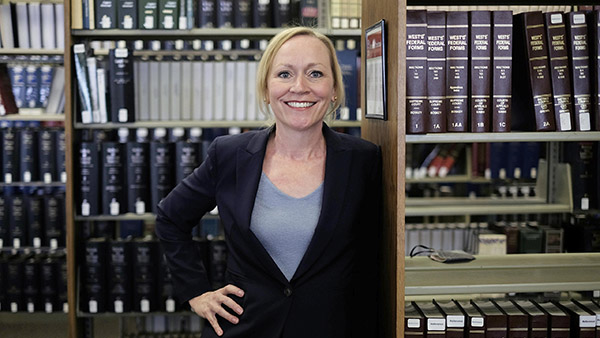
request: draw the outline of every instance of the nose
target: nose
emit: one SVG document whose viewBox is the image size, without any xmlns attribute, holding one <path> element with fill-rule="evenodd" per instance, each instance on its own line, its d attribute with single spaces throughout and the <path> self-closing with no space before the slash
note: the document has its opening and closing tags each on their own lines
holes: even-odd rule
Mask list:
<svg viewBox="0 0 600 338">
<path fill-rule="evenodd" d="M 297 76 L 294 80 L 294 81 L 290 90 L 291 91 L 295 93 L 300 93 L 305 92 L 309 89 L 308 88 L 306 84 L 306 79 L 302 76 Z"/>
</svg>

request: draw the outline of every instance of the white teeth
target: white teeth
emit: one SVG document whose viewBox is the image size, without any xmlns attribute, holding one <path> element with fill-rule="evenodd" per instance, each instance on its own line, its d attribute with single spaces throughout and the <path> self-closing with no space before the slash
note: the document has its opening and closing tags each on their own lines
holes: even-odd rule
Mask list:
<svg viewBox="0 0 600 338">
<path fill-rule="evenodd" d="M 288 102 L 287 104 L 292 107 L 297 108 L 304 108 L 309 107 L 315 104 L 311 102 Z"/>
</svg>

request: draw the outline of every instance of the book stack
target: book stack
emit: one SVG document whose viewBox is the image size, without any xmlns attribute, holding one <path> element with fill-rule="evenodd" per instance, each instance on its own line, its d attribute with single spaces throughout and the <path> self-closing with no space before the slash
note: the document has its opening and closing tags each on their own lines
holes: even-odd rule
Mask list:
<svg viewBox="0 0 600 338">
<path fill-rule="evenodd" d="M 47 50 L 64 49 L 64 4 L 60 3 L 49 3 L 32 1 L 28 2 L 4 3 L 0 5 L 0 35 L 2 43 L 1 47 L 5 49 L 11 49 L 15 48 L 24 49 L 43 49 Z"/>
</svg>

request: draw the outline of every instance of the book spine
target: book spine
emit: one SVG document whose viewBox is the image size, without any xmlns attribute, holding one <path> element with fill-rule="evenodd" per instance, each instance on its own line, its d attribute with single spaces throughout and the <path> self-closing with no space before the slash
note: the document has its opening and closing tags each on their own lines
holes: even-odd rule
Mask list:
<svg viewBox="0 0 600 338">
<path fill-rule="evenodd" d="M 578 131 L 588 131 L 592 129 L 591 104 L 589 57 L 588 35 L 585 12 L 571 12 L 566 14 L 567 18 L 567 33 L 569 40 L 569 59 L 571 63 L 572 79 L 572 90 L 574 107 L 575 129 Z"/>
<path fill-rule="evenodd" d="M 446 59 L 447 65 L 447 73 L 446 77 L 447 81 L 446 93 L 447 99 L 446 130 L 452 132 L 464 132 L 468 131 L 468 101 L 469 43 L 468 12 L 464 11 L 452 11 L 447 13 L 446 33 L 447 49 Z"/>
<path fill-rule="evenodd" d="M 18 112 L 18 108 L 16 104 L 8 68 L 4 65 L 0 65 L 0 116 L 5 115 L 11 114 L 15 114 Z"/>
<path fill-rule="evenodd" d="M 66 137 L 64 129 L 59 128 L 59 129 L 53 131 L 55 138 L 55 146 L 56 144 L 55 153 L 56 158 L 55 161 L 56 169 L 55 176 L 59 182 L 66 183 L 67 178 L 66 171 Z"/>
<path fill-rule="evenodd" d="M 115 142 L 102 142 L 102 174 L 101 178 L 102 214 L 107 215 L 118 215 L 124 213 L 125 209 L 125 205 L 123 197 L 124 192 L 123 189 L 124 178 L 123 159 L 123 148 L 122 144 Z"/>
<path fill-rule="evenodd" d="M 158 0 L 140 0 L 138 7 L 138 17 L 139 15 L 138 25 L 140 29 L 157 29 L 159 20 L 158 19 Z"/>
<path fill-rule="evenodd" d="M 0 246 L 5 247 L 3 246 L 8 246 L 9 240 L 9 229 L 8 216 L 7 201 L 5 198 L 5 190 L 2 188 L 0 188 Z"/>
<path fill-rule="evenodd" d="M 159 246 L 157 241 L 151 240 L 139 240 L 134 242 L 134 280 L 133 305 L 134 311 L 146 313 L 155 311 L 159 308 L 158 301 L 158 285 L 156 276 L 158 276 L 159 266 L 155 263 L 158 262 Z"/>
<path fill-rule="evenodd" d="M 291 2 L 290 0 L 272 0 L 273 16 L 273 27 L 284 27 L 290 23 L 292 13 Z"/>
<path fill-rule="evenodd" d="M 100 212 L 100 192 L 99 181 L 101 164 L 100 159 L 99 144 L 95 142 L 81 142 L 79 149 L 79 179 L 80 185 L 78 203 L 78 213 L 83 216 L 98 215 Z"/>
<path fill-rule="evenodd" d="M 36 2 L 28 2 L 29 27 L 29 31 L 30 47 L 34 49 L 42 49 L 42 38 L 41 15 L 41 4 Z"/>
<path fill-rule="evenodd" d="M 88 240 L 85 244 L 85 260 L 82 273 L 84 297 L 81 297 L 82 304 L 80 306 L 84 312 L 93 313 L 101 313 L 107 311 L 107 301 L 108 297 L 107 282 L 108 242 L 103 239 Z"/>
<path fill-rule="evenodd" d="M 176 176 L 176 184 L 182 181 L 186 177 L 192 173 L 194 169 L 200 165 L 201 161 L 201 143 L 184 141 L 180 141 L 175 143 L 176 169 L 175 167 Z"/>
<path fill-rule="evenodd" d="M 426 74 L 427 66 L 427 22 L 426 11 L 422 10 L 407 10 L 407 47 L 406 56 L 407 78 L 406 92 L 407 100 L 406 133 L 412 134 L 425 133 L 428 122 L 428 114 L 426 114 L 427 92 L 427 78 Z"/>
<path fill-rule="evenodd" d="M 217 0 L 217 27 L 222 28 L 230 28 L 234 26 L 234 0 Z"/>
<path fill-rule="evenodd" d="M 22 291 L 24 300 L 26 307 L 27 312 L 32 313 L 36 311 L 40 311 L 41 307 L 38 294 L 39 294 L 40 286 L 39 282 L 40 280 L 39 266 L 39 262 L 38 258 L 34 255 L 29 257 L 24 261 L 23 266 L 23 280 Z"/>
<path fill-rule="evenodd" d="M 156 212 L 156 207 L 160 200 L 168 194 L 174 186 L 173 158 L 173 144 L 156 141 L 150 142 L 150 183 L 152 212 Z"/>
<path fill-rule="evenodd" d="M 181 98 L 182 76 L 182 62 L 178 60 L 172 60 L 168 62 L 169 71 L 170 91 L 170 99 L 169 120 L 174 121 L 181 121 L 182 119 L 181 103 L 182 97 Z"/>
<path fill-rule="evenodd" d="M 40 300 L 46 313 L 51 313 L 56 311 L 60 308 L 58 305 L 58 280 L 59 272 L 57 268 L 56 259 L 50 257 L 42 259 L 40 263 Z"/>
<path fill-rule="evenodd" d="M 44 221 L 45 219 L 43 210 L 43 196 L 39 195 L 37 189 L 34 189 L 25 195 L 25 207 L 27 211 L 27 240 L 26 245 L 36 248 L 40 248 L 44 240 Z"/>
<path fill-rule="evenodd" d="M 133 142 L 127 142 L 126 147 L 126 176 L 127 212 L 139 214 L 144 214 L 148 208 L 150 201 L 150 195 L 149 191 L 150 187 L 149 156 L 149 146 L 147 143 Z"/>
<path fill-rule="evenodd" d="M 42 65 L 40 68 L 40 79 L 39 86 L 38 101 L 36 107 L 43 108 L 47 107 L 53 80 L 54 70 L 52 66 L 48 65 Z"/>
<path fill-rule="evenodd" d="M 24 311 L 25 309 L 22 290 L 23 280 L 23 258 L 17 255 L 13 255 L 6 264 L 5 269 L 5 289 L 6 302 L 8 305 L 7 310 L 14 313 L 15 312 Z"/>
<path fill-rule="evenodd" d="M 10 81 L 15 102 L 17 108 L 25 107 L 25 90 L 26 76 L 25 67 L 22 65 L 9 65 L 8 70 Z"/>
<path fill-rule="evenodd" d="M 176 29 L 178 24 L 179 16 L 179 6 L 177 0 L 158 0 L 159 8 L 159 29 Z"/>
<path fill-rule="evenodd" d="M 117 14 L 118 22 L 118 29 L 133 29 L 138 27 L 138 7 L 137 9 L 138 1 L 136 0 L 118 0 Z"/>
<path fill-rule="evenodd" d="M 135 107 L 133 63 L 133 54 L 126 48 L 117 48 L 109 51 L 109 56 L 111 71 L 110 91 L 111 113 L 111 121 L 121 123 L 134 122 L 135 118 Z"/>
<path fill-rule="evenodd" d="M 158 288 L 160 296 L 160 300 L 161 310 L 167 312 L 174 312 L 178 309 L 178 305 L 176 300 L 173 283 L 172 276 L 166 260 L 166 257 L 163 251 L 161 245 L 160 255 L 159 278 Z"/>
<path fill-rule="evenodd" d="M 213 28 L 217 27 L 216 18 L 217 4 L 217 0 L 199 0 L 198 12 L 199 23 L 198 27 L 203 28 Z"/>
<path fill-rule="evenodd" d="M 77 81 L 80 104 L 79 111 L 80 109 L 80 119 L 81 123 L 93 123 L 92 114 L 92 105 L 86 69 L 86 52 L 84 44 L 73 44 L 75 69 Z"/>
<path fill-rule="evenodd" d="M 6 127 L 1 129 L 3 143 L 2 144 L 2 178 L 4 183 L 12 183 L 19 180 L 20 177 L 19 172 L 19 160 L 18 156 L 19 152 L 19 143 L 17 137 L 17 129 L 10 127 Z"/>
<path fill-rule="evenodd" d="M 593 74 L 592 79 L 595 79 L 594 86 L 594 108 L 595 130 L 600 132 L 600 9 L 596 8 L 590 15 L 591 16 L 590 25 L 590 41 L 591 47 L 590 60 L 592 60 L 591 65 L 593 65 Z"/>
<path fill-rule="evenodd" d="M 117 0 L 94 0 L 95 8 L 95 27 L 98 29 L 112 29 L 117 28 Z"/>
<path fill-rule="evenodd" d="M 233 6 L 234 16 L 234 27 L 239 28 L 247 28 L 252 27 L 252 0 L 239 0 L 234 2 L 234 8 Z"/>
<path fill-rule="evenodd" d="M 96 58 L 92 56 L 86 58 L 87 72 L 89 83 L 89 87 L 90 95 L 92 106 L 92 120 L 96 123 L 101 123 L 99 105 L 99 88 L 97 76 L 97 62 Z"/>
<path fill-rule="evenodd" d="M 252 2 L 253 23 L 253 27 L 258 28 L 266 28 L 271 27 L 271 7 L 270 0 L 251 0 Z"/>
<path fill-rule="evenodd" d="M 305 26 L 313 27 L 317 27 L 319 22 L 319 4 L 318 0 L 300 0 L 300 16 L 301 24 Z"/>
<path fill-rule="evenodd" d="M 27 183 L 39 180 L 38 175 L 39 169 L 38 171 L 37 140 L 37 132 L 32 128 L 26 127 L 20 129 L 18 132 L 19 165 L 19 173 L 20 181 Z"/>
<path fill-rule="evenodd" d="M 39 100 L 40 78 L 40 67 L 35 65 L 28 65 L 25 69 L 25 96 L 24 107 L 31 108 L 35 108 L 39 106 Z"/>
<path fill-rule="evenodd" d="M 65 197 L 63 192 L 59 191 L 53 193 L 44 195 L 44 209 L 45 241 L 44 245 L 54 249 L 65 246 L 65 231 L 64 227 L 65 221 Z"/>
<path fill-rule="evenodd" d="M 493 28 L 493 50 L 492 67 L 493 71 L 492 84 L 492 131 L 497 132 L 507 132 L 511 130 L 512 86 L 512 43 L 513 21 L 512 11 L 494 11 L 492 14 Z"/>
<path fill-rule="evenodd" d="M 13 248 L 18 249 L 26 244 L 27 237 L 26 236 L 26 213 L 24 200 L 22 192 L 19 188 L 6 196 L 7 202 L 9 237 L 9 243 Z"/>
<path fill-rule="evenodd" d="M 471 71 L 470 80 L 470 100 L 471 132 L 488 132 L 491 130 L 490 126 L 491 104 L 491 58 L 492 48 L 490 45 L 492 41 L 491 34 L 491 12 L 487 11 L 472 11 L 470 14 L 470 43 L 471 63 L 470 67 Z"/>
<path fill-rule="evenodd" d="M 571 165 L 571 175 L 573 199 L 573 206 L 574 210 L 588 210 L 595 205 L 598 192 L 594 190 L 594 178 L 597 177 L 597 170 L 594 157 L 597 151 L 594 149 L 598 147 L 597 142 L 587 141 L 569 142 L 564 144 L 563 154 L 565 161 Z"/>
<path fill-rule="evenodd" d="M 550 65 L 554 111 L 556 126 L 558 131 L 568 131 L 572 130 L 573 120 L 573 106 L 571 90 L 571 72 L 569 62 L 566 31 L 563 13 L 559 12 L 544 13 L 546 33 L 548 38 L 548 49 Z"/>
<path fill-rule="evenodd" d="M 446 13 L 442 11 L 427 11 L 427 103 L 426 107 L 429 120 L 426 126 L 426 131 L 431 133 L 446 132 L 446 127 L 446 43 L 445 39 L 446 35 Z"/>
<path fill-rule="evenodd" d="M 158 63 L 159 73 L 160 78 L 159 83 L 160 93 L 171 93 L 171 72 L 168 60 L 163 59 L 163 61 Z M 170 100 L 172 99 L 170 95 L 160 95 L 159 120 L 164 121 L 170 120 L 170 111 L 171 107 Z"/>
<path fill-rule="evenodd" d="M 123 240 L 114 240 L 109 242 L 108 268 L 108 308 L 117 313 L 130 312 L 133 308 L 132 304 L 133 286 L 132 264 L 133 262 L 131 241 Z"/>
</svg>

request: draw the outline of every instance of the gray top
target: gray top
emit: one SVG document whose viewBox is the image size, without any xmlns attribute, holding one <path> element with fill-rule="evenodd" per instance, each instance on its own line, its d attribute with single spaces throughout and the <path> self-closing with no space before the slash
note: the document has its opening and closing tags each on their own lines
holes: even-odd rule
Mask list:
<svg viewBox="0 0 600 338">
<path fill-rule="evenodd" d="M 291 197 L 278 189 L 263 172 L 260 181 L 251 218 L 250 229 L 256 236 L 287 279 L 291 280 L 313 236 L 321 212 L 323 184 L 307 196 L 300 198 Z"/>
</svg>

